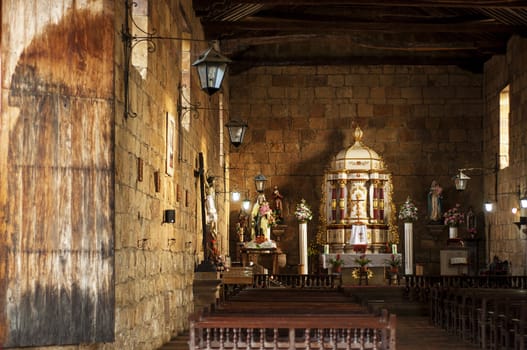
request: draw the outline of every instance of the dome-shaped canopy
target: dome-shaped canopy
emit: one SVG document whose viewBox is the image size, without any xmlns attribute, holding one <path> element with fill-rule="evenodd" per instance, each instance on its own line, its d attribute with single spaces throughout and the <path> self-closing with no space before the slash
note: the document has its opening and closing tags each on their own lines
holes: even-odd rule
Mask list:
<svg viewBox="0 0 527 350">
<path fill-rule="evenodd" d="M 363 133 L 359 126 L 357 127 L 354 132 L 355 143 L 351 146 L 341 151 L 335 156 L 332 169 L 334 171 L 344 171 L 348 170 L 359 171 L 375 171 L 384 170 L 384 164 L 382 158 L 373 150 L 362 143 L 362 139 Z"/>
</svg>

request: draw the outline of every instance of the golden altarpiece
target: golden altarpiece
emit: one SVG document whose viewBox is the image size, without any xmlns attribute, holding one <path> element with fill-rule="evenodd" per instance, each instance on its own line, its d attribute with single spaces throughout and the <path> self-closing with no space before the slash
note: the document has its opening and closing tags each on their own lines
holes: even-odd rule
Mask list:
<svg viewBox="0 0 527 350">
<path fill-rule="evenodd" d="M 364 145 L 362 141 L 363 133 L 358 126 L 354 131 L 354 144 L 338 153 L 332 160 L 331 167 L 325 174 L 323 184 L 327 242 L 330 250 L 321 256 L 324 268 L 329 267 L 330 261 L 335 259 L 337 253 L 344 262 L 344 266 L 352 267 L 357 265 L 355 259 L 365 253 L 370 261 L 370 266 L 384 266 L 387 259 L 391 258 L 391 243 L 398 241 L 397 237 L 390 237 L 391 233 L 390 226 L 394 223 L 392 203 L 392 187 L 391 176 L 382 159 L 375 151 Z"/>
</svg>

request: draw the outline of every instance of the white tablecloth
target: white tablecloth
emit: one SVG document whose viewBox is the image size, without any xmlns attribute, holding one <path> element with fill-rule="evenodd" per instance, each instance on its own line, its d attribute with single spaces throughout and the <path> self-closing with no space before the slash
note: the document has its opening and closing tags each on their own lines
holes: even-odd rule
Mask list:
<svg viewBox="0 0 527 350">
<path fill-rule="evenodd" d="M 392 259 L 392 254 L 365 254 L 366 258 L 372 261 L 367 265 L 373 267 L 377 267 L 390 266 L 386 261 Z M 354 260 L 358 258 L 364 254 L 356 253 L 339 253 L 341 259 L 344 261 L 343 268 L 358 267 L 359 265 Z M 331 253 L 333 254 L 321 254 L 321 259 L 323 268 L 327 268 L 331 265 L 329 260 L 335 260 L 337 254 Z M 395 254 L 396 258 L 402 262 L 401 258 L 401 254 Z"/>
</svg>

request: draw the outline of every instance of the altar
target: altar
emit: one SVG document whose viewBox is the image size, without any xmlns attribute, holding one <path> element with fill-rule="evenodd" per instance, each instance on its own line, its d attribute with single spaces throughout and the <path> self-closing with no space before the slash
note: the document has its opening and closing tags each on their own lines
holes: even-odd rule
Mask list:
<svg viewBox="0 0 527 350">
<path fill-rule="evenodd" d="M 241 248 L 242 262 L 242 266 L 247 267 L 251 266 L 251 263 L 263 266 L 267 269 L 271 269 L 272 274 L 278 274 L 279 270 L 279 257 L 282 253 L 279 249 L 275 248 L 262 249 L 256 248 L 253 249 L 249 248 Z M 268 257 L 270 261 L 265 261 Z"/>
<path fill-rule="evenodd" d="M 390 228 L 394 223 L 394 217 L 392 207 L 392 188 L 391 175 L 381 157 L 373 150 L 362 143 L 363 132 L 358 126 L 354 132 L 355 143 L 341 151 L 333 158 L 330 169 L 325 172 L 324 187 L 324 200 L 326 223 L 326 238 L 331 253 L 348 253 L 359 248 L 376 253 L 383 253 L 387 245 L 391 243 L 398 243 L 398 238 L 390 234 Z"/>
<path fill-rule="evenodd" d="M 371 254 L 351 253 L 339 253 L 339 258 L 343 261 L 342 268 L 343 268 L 342 277 L 343 283 L 355 284 L 358 282 L 353 280 L 352 275 L 352 270 L 359 267 L 359 264 L 355 260 L 363 257 L 371 261 L 367 264 L 368 268 L 372 270 L 373 275 L 370 280 L 371 284 L 386 284 L 386 272 L 390 267 L 388 261 L 392 260 L 392 257 L 402 262 L 402 258 L 401 254 L 395 254 L 375 253 Z M 326 269 L 331 267 L 331 261 L 337 259 L 337 254 L 333 253 L 321 254 L 320 256 L 322 267 Z"/>
<path fill-rule="evenodd" d="M 386 261 L 392 260 L 392 254 L 377 253 L 373 254 L 346 253 L 345 253 L 340 253 L 339 256 L 341 260 L 343 260 L 342 268 L 352 268 L 360 266 L 355 260 L 363 256 L 372 261 L 366 266 L 371 267 L 386 267 L 390 264 Z M 329 254 L 321 254 L 321 262 L 324 269 L 329 268 L 331 265 L 330 261 L 336 259 L 337 254 L 331 253 Z M 401 254 L 393 254 L 393 256 L 401 261 Z"/>
</svg>

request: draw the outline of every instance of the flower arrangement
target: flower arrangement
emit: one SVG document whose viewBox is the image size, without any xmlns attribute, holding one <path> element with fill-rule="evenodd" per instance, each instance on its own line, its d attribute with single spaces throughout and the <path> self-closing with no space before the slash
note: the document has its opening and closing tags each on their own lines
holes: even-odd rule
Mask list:
<svg viewBox="0 0 527 350">
<path fill-rule="evenodd" d="M 360 267 L 364 267 L 371 262 L 371 260 L 367 258 L 365 254 L 363 254 L 356 258 L 355 261 Z"/>
<path fill-rule="evenodd" d="M 399 213 L 399 219 L 405 222 L 412 222 L 417 221 L 418 217 L 418 210 L 414 203 L 411 201 L 410 197 L 407 197 L 406 201 L 402 204 Z"/>
<path fill-rule="evenodd" d="M 330 262 L 333 268 L 337 268 L 342 266 L 344 263 L 345 262 L 341 259 L 340 254 L 337 254 L 335 258 L 336 259 L 330 259 L 329 263 Z"/>
<path fill-rule="evenodd" d="M 373 276 L 373 271 L 370 269 L 360 272 L 362 271 L 358 268 L 356 268 L 352 270 L 352 277 L 355 279 L 359 279 L 361 276 L 361 274 L 366 273 L 366 277 L 367 279 L 371 279 Z"/>
<path fill-rule="evenodd" d="M 392 254 L 390 259 L 386 259 L 385 262 L 393 268 L 397 268 L 399 267 L 401 263 L 400 259 L 397 255 L 393 254 Z"/>
<path fill-rule="evenodd" d="M 301 199 L 300 203 L 298 203 L 296 207 L 295 214 L 296 218 L 301 222 L 311 221 L 312 217 L 312 212 L 308 205 L 306 203 L 305 199 Z"/>
<path fill-rule="evenodd" d="M 464 223 L 464 214 L 461 210 L 461 208 L 460 204 L 456 204 L 454 208 L 452 208 L 445 212 L 443 216 L 444 220 L 444 224 L 449 226 L 452 227 L 456 227 L 463 223 Z"/>
<path fill-rule="evenodd" d="M 268 202 L 264 201 L 260 206 L 259 209 L 259 213 L 260 217 L 263 217 L 267 219 L 267 222 L 268 226 L 273 226 L 276 222 L 276 220 L 275 215 L 273 211 L 270 207 Z"/>
</svg>

